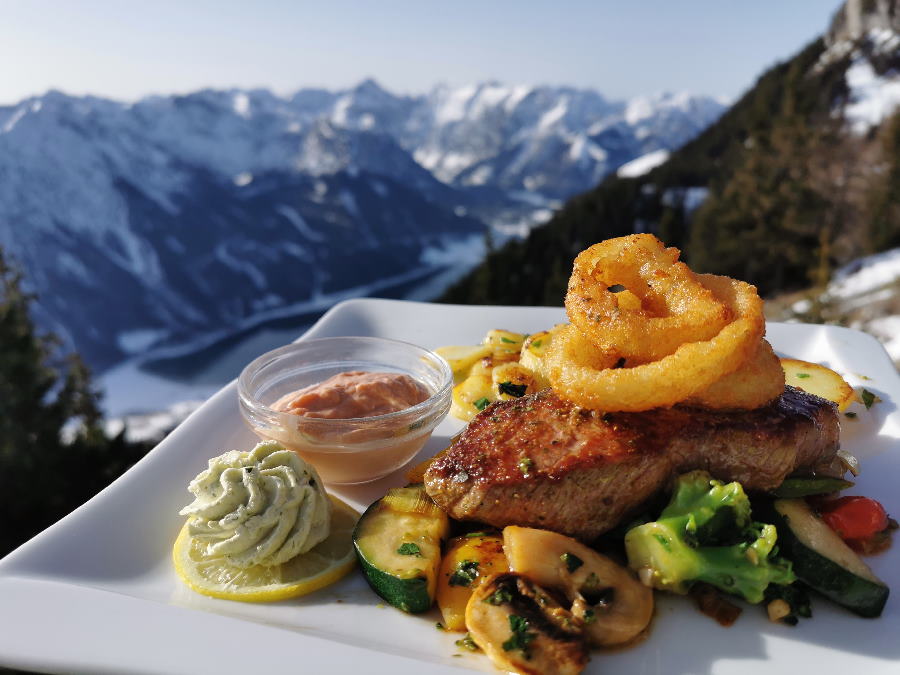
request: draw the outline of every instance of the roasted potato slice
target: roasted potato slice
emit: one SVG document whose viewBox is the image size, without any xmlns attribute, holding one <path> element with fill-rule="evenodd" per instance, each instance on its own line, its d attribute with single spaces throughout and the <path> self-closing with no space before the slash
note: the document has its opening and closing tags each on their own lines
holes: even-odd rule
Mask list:
<svg viewBox="0 0 900 675">
<path fill-rule="evenodd" d="M 446 360 L 450 366 L 456 380 L 458 382 L 468 376 L 471 369 L 474 364 L 484 358 L 492 355 L 492 348 L 488 345 L 476 345 L 472 346 L 466 345 L 464 346 L 448 346 L 436 348 L 435 352 Z"/>
<path fill-rule="evenodd" d="M 785 373 L 786 384 L 793 386 L 836 403 L 842 413 L 856 398 L 854 390 L 839 373 L 819 364 L 791 358 L 781 358 L 780 362 Z"/>
<path fill-rule="evenodd" d="M 507 361 L 517 361 L 523 344 L 526 338 L 526 334 L 516 333 L 501 329 L 491 329 L 484 338 L 483 344 L 491 348 L 495 363 L 499 363 Z"/>
<path fill-rule="evenodd" d="M 532 372 L 535 382 L 535 390 L 542 390 L 550 386 L 544 366 L 545 362 L 544 357 L 549 346 L 552 341 L 553 331 L 542 331 L 531 335 L 526 340 L 521 351 L 519 364 Z"/>
<path fill-rule="evenodd" d="M 452 394 L 452 400 L 450 412 L 453 416 L 465 421 L 469 421 L 489 404 L 496 399 L 496 391 L 490 375 L 478 374 L 470 376 L 454 387 Z"/>
<path fill-rule="evenodd" d="M 520 397 L 538 391 L 537 383 L 532 371 L 516 362 L 507 362 L 494 367 L 491 377 L 494 388 L 494 395 L 497 400 L 507 400 Z"/>
<path fill-rule="evenodd" d="M 490 577 L 508 571 L 508 565 L 503 550 L 503 539 L 498 533 L 493 535 L 475 533 L 455 538 L 450 541 L 443 558 L 438 576 L 437 603 L 443 617 L 443 624 L 448 631 L 466 631 L 465 615 L 466 607 L 472 593 Z"/>
</svg>

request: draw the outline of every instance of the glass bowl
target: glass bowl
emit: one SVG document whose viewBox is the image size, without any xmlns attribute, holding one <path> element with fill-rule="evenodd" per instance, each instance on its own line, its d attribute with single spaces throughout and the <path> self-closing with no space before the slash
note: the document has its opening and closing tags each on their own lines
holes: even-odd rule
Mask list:
<svg viewBox="0 0 900 675">
<path fill-rule="evenodd" d="M 267 352 L 247 365 L 238 378 L 238 393 L 242 416 L 254 432 L 263 439 L 274 439 L 293 450 L 315 467 L 324 481 L 336 484 L 358 484 L 376 480 L 400 468 L 419 452 L 430 436 L 434 428 L 446 415 L 450 407 L 453 375 L 446 361 L 433 352 L 409 343 L 375 337 L 336 337 L 306 340 Z M 288 394 L 346 371 L 388 372 L 406 374 L 422 385 L 430 395 L 427 399 L 404 410 L 375 416 L 345 419 L 328 419 L 307 417 L 273 409 L 275 402 Z"/>
</svg>

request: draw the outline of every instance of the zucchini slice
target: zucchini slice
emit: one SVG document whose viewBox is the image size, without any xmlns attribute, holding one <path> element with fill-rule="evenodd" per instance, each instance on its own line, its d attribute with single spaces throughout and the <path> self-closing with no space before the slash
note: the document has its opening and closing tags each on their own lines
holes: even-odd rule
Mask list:
<svg viewBox="0 0 900 675">
<path fill-rule="evenodd" d="M 353 544 L 363 572 L 371 588 L 388 603 L 406 612 L 415 613 L 427 611 L 433 603 L 441 557 L 441 542 L 448 536 L 449 522 L 446 514 L 429 499 L 422 486 L 393 489 L 383 498 L 372 504 L 359 520 L 353 534 Z"/>
<path fill-rule="evenodd" d="M 806 584 L 840 605 L 863 617 L 879 617 L 889 594 L 889 589 L 845 542 L 823 521 L 814 513 L 803 499 L 782 499 L 774 501 L 772 518 L 778 530 L 778 541 L 783 555 L 793 562 L 794 573 Z"/>
</svg>

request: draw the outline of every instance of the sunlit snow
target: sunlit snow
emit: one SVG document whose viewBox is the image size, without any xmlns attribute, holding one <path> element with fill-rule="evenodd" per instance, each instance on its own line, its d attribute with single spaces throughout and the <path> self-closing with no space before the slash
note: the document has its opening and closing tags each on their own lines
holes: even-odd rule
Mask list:
<svg viewBox="0 0 900 675">
<path fill-rule="evenodd" d="M 845 109 L 845 116 L 853 131 L 858 134 L 863 134 L 870 128 L 879 124 L 894 112 L 900 104 L 900 75 L 893 73 L 886 75 L 878 75 L 867 59 L 857 59 L 846 72 L 846 80 L 850 93 L 850 100 Z"/>
<path fill-rule="evenodd" d="M 619 177 L 628 178 L 635 178 L 643 175 L 665 162 L 669 156 L 668 150 L 658 150 L 637 158 L 619 167 L 616 173 Z"/>
<path fill-rule="evenodd" d="M 874 291 L 886 285 L 900 281 L 900 249 L 894 249 L 860 259 L 836 271 L 827 291 L 831 297 L 846 298 Z"/>
</svg>

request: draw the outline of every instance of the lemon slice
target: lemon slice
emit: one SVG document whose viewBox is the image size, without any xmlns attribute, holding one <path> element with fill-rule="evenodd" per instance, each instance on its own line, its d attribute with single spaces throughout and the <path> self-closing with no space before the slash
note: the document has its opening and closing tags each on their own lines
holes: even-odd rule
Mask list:
<svg viewBox="0 0 900 675">
<path fill-rule="evenodd" d="M 203 558 L 198 541 L 189 534 L 187 523 L 180 532 L 173 548 L 173 560 L 176 573 L 183 582 L 196 592 L 218 598 L 248 602 L 271 602 L 307 594 L 335 583 L 352 570 L 355 563 L 351 535 L 359 515 L 348 505 L 332 496 L 333 509 L 330 535 L 325 540 L 306 553 L 300 555 L 280 565 L 270 566 L 255 565 L 249 568 L 240 568 L 229 565 L 224 560 Z"/>
</svg>

